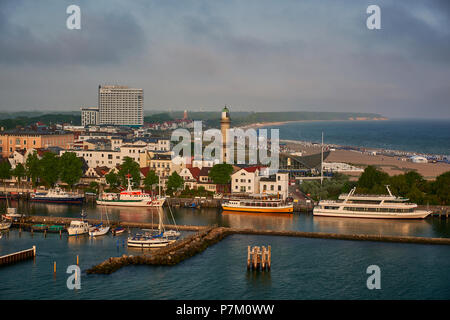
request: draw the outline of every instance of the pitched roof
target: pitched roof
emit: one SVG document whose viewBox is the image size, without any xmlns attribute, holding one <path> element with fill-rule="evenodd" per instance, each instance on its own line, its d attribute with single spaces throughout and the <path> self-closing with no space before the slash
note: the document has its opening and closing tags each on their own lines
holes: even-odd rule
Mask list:
<svg viewBox="0 0 450 320">
<path fill-rule="evenodd" d="M 211 169 L 211 167 L 202 167 L 202 169 L 200 171 L 198 176 L 208 176 L 208 174 Z"/>
<path fill-rule="evenodd" d="M 150 170 L 150 167 L 144 167 L 140 168 L 140 171 L 145 178 Z"/>
<path fill-rule="evenodd" d="M 252 172 L 252 173 L 256 171 L 257 170 L 261 170 L 259 169 L 263 168 L 263 166 L 252 166 L 248 167 L 242 168 L 248 172 Z"/>
<path fill-rule="evenodd" d="M 194 178 L 194 179 L 198 180 L 200 173 L 201 169 L 197 167 L 190 167 L 192 168 L 187 168 L 191 173 Z"/>
</svg>

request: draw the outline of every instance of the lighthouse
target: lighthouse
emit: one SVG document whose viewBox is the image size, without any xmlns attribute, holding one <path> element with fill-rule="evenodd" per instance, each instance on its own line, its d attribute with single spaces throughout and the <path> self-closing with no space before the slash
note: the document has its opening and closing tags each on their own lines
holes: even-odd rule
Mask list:
<svg viewBox="0 0 450 320">
<path fill-rule="evenodd" d="M 225 164 L 227 157 L 227 131 L 230 127 L 231 120 L 230 119 L 229 113 L 229 109 L 225 106 L 222 111 L 221 115 L 221 119 L 220 123 L 221 125 L 222 143 L 223 141 L 222 150 L 223 161 Z"/>
</svg>

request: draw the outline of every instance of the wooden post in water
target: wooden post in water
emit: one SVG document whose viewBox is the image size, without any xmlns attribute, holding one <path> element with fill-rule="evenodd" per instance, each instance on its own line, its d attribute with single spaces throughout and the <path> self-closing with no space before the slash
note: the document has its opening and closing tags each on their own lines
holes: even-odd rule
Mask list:
<svg viewBox="0 0 450 320">
<path fill-rule="evenodd" d="M 256 246 L 252 248 L 249 245 L 247 248 L 247 270 L 250 270 L 251 267 L 253 271 L 254 270 L 260 270 L 264 271 L 267 269 L 269 272 L 271 264 L 271 246 L 266 247 L 264 246 L 260 247 Z"/>
<path fill-rule="evenodd" d="M 250 248 L 252 247 L 248 246 L 248 250 L 247 263 L 247 270 L 250 270 L 251 264 L 251 250 Z"/>
</svg>

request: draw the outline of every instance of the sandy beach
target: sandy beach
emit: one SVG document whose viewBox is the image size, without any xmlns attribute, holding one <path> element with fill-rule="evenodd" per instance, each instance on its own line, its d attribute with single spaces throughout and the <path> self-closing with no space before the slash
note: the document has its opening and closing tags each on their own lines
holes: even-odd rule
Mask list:
<svg viewBox="0 0 450 320">
<path fill-rule="evenodd" d="M 351 164 L 363 168 L 369 165 L 373 165 L 377 167 L 390 175 L 402 174 L 412 170 L 416 171 L 426 179 L 430 180 L 434 179 L 441 174 L 450 171 L 450 164 L 438 162 L 439 163 L 414 163 L 407 160 L 407 157 L 397 157 L 382 155 L 372 155 L 358 151 L 342 150 L 335 149 L 335 151 L 331 151 L 329 156 L 325 160 L 325 162 L 341 162 Z M 319 153 L 321 150 L 320 146 L 302 142 L 296 142 L 289 140 L 281 140 L 286 142 L 288 147 L 293 149 L 302 151 L 304 155 Z M 352 175 L 360 176 L 358 173 L 348 173 Z"/>
</svg>

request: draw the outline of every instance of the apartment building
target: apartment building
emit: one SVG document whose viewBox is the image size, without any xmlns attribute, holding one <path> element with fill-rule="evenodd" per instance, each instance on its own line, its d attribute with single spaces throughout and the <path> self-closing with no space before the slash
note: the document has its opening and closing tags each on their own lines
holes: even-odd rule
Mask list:
<svg viewBox="0 0 450 320">
<path fill-rule="evenodd" d="M 98 125 L 99 123 L 99 109 L 97 108 L 81 108 L 81 122 L 83 127 L 91 125 Z"/>
<path fill-rule="evenodd" d="M 38 131 L 16 129 L 15 130 L 11 130 L 0 132 L 0 152 L 3 157 L 8 157 L 14 153 L 14 151 L 24 149 L 26 150 L 30 148 L 37 149 L 41 148 L 58 147 L 65 149 L 71 147 L 74 142 L 74 135 L 72 132 L 60 131 L 52 131 L 36 130 Z"/>
</svg>

